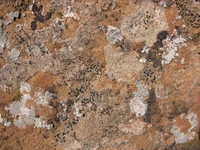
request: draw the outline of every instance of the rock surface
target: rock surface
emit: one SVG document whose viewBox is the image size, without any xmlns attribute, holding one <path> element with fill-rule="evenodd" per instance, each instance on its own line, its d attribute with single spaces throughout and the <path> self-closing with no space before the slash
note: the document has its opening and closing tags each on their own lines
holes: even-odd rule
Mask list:
<svg viewBox="0 0 200 150">
<path fill-rule="evenodd" d="M 193 0 L 90 0 L 33 0 L 21 0 L 13 1 L 1 0 L 0 5 L 0 118 L 0 149 L 5 150 L 50 150 L 153 150 L 200 150 L 199 132 L 200 98 L 200 2 Z"/>
</svg>

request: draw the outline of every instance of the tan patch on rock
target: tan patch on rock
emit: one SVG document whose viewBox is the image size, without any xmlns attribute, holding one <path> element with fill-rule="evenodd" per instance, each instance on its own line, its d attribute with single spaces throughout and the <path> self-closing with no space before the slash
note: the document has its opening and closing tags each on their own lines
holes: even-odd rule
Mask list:
<svg viewBox="0 0 200 150">
<path fill-rule="evenodd" d="M 53 43 L 53 40 L 46 42 L 45 45 L 48 49 L 49 52 L 53 54 L 54 54 L 65 45 L 61 44 L 63 43 Z"/>
<path fill-rule="evenodd" d="M 172 124 L 175 126 L 179 129 L 181 129 L 181 132 L 188 133 L 188 130 L 191 126 L 187 118 L 183 117 L 182 119 L 180 116 L 178 116 L 173 119 L 177 120 Z"/>
<path fill-rule="evenodd" d="M 107 45 L 106 45 L 104 49 L 105 53 L 106 65 L 106 69 L 105 73 L 108 74 L 109 72 L 113 73 L 114 79 L 115 77 L 118 82 L 121 81 L 134 81 L 137 75 L 143 68 L 144 67 L 142 63 L 140 63 L 137 57 L 137 53 L 135 52 L 126 53 L 122 52 L 118 52 L 117 50 L 113 49 L 111 45 L 109 44 Z"/>
<path fill-rule="evenodd" d="M 4 59 L 0 57 L 0 70 L 5 64 L 6 66 L 6 62 L 5 59 Z"/>
<path fill-rule="evenodd" d="M 38 73 L 37 73 L 28 80 L 28 82 L 29 84 L 34 86 L 35 87 L 42 87 L 40 88 L 45 89 L 52 86 L 55 81 L 56 81 L 57 77 L 54 75 L 50 73 L 46 72 L 40 72 Z"/>
<path fill-rule="evenodd" d="M 64 39 L 73 38 L 75 35 L 78 28 L 78 24 L 79 25 L 77 21 L 71 18 L 68 18 L 65 23 L 66 28 L 67 29 L 63 30 L 61 38 L 64 40 Z"/>
<path fill-rule="evenodd" d="M 5 92 L 1 90 L 0 91 L 0 96 L 1 94 L 0 101 L 0 114 L 5 113 L 5 106 L 7 106 L 11 103 L 13 98 L 15 95 L 15 93 L 9 92 Z"/>
<path fill-rule="evenodd" d="M 128 144 L 124 144 L 117 149 L 119 150 L 138 150 L 136 146 L 136 144 L 132 143 L 126 143 Z"/>
<path fill-rule="evenodd" d="M 58 86 L 57 89 L 58 100 L 64 100 L 68 98 L 69 96 L 69 94 L 68 94 L 70 90 L 68 86 Z"/>
<path fill-rule="evenodd" d="M 8 150 L 21 149 L 41 149 L 45 150 L 49 149 L 53 149 L 53 145 L 51 145 L 52 141 L 51 132 L 48 131 L 48 132 L 44 129 L 38 129 L 31 127 L 29 127 L 25 129 L 20 129 L 14 126 L 10 126 L 9 128 L 1 126 L 0 124 L 0 130 L 1 134 L 0 139 L 0 149 L 4 149 L 5 150 L 10 149 Z"/>
<path fill-rule="evenodd" d="M 106 75 L 100 78 L 98 79 L 100 80 L 96 80 L 92 82 L 92 85 L 95 90 L 100 91 L 104 89 L 110 89 L 115 85 L 116 81 L 112 81 L 108 80 L 108 78 Z"/>
<path fill-rule="evenodd" d="M 175 24 L 174 24 L 176 17 L 178 13 L 177 9 L 175 4 L 173 4 L 172 6 L 171 4 L 171 9 L 166 10 L 165 12 L 165 16 L 167 16 L 166 19 L 167 22 L 170 28 L 168 29 L 170 29 L 169 32 L 170 36 L 173 32 L 174 28 Z M 182 23 L 177 23 L 177 19 L 176 21 L 176 25 L 178 25 Z"/>
<path fill-rule="evenodd" d="M 128 39 L 132 41 L 139 42 L 146 42 L 146 45 L 151 46 L 152 46 L 155 41 L 156 43 L 157 34 L 164 29 L 168 29 L 168 27 L 167 23 L 165 19 L 166 18 L 164 13 L 163 12 L 162 8 L 156 7 L 153 3 L 149 2 L 145 2 L 138 5 L 136 12 L 133 12 L 126 17 L 123 21 L 121 26 L 121 30 L 122 34 L 123 35 Z"/>
<path fill-rule="evenodd" d="M 47 106 L 35 106 L 35 109 L 36 115 L 42 116 L 46 116 L 44 117 L 48 120 L 49 119 L 51 119 L 55 117 L 55 110 L 54 109 Z"/>
<path fill-rule="evenodd" d="M 138 149 L 142 149 L 146 150 L 147 149 L 151 149 L 152 147 L 151 148 L 152 145 L 150 140 L 147 139 L 149 138 L 147 134 L 146 135 L 133 137 L 130 138 L 129 143 L 134 144 L 135 144 Z"/>
<path fill-rule="evenodd" d="M 146 131 L 145 126 L 145 122 L 138 120 L 134 121 L 136 120 L 131 120 L 126 124 L 120 124 L 119 127 L 122 131 L 126 133 L 130 133 L 134 135 L 141 135 Z"/>
</svg>

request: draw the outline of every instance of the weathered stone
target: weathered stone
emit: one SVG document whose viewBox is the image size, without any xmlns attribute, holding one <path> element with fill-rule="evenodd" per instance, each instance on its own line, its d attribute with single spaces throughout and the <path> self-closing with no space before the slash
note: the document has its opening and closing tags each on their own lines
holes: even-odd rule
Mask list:
<svg viewBox="0 0 200 150">
<path fill-rule="evenodd" d="M 158 150 L 199 149 L 200 83 L 200 73 L 199 26 L 199 2 L 192 0 L 151 0 L 106 0 L 64 0 L 38 1 L 20 0 L 14 1 L 2 0 L 0 4 L 0 92 L 0 149 L 47 149 L 70 150 L 124 150 Z"/>
</svg>

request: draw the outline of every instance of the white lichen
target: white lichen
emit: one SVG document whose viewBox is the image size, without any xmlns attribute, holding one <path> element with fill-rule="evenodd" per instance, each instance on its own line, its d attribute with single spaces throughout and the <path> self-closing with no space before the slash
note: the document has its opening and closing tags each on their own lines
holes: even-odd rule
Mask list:
<svg viewBox="0 0 200 150">
<path fill-rule="evenodd" d="M 64 15 L 63 17 L 68 18 L 73 18 L 75 20 L 79 20 L 80 18 L 77 13 L 72 11 L 72 7 L 70 6 L 68 6 L 68 10 L 67 11 Z"/>
<path fill-rule="evenodd" d="M 10 60 L 15 61 L 17 61 L 18 60 L 21 53 L 21 51 L 17 49 L 13 48 L 14 49 L 10 49 L 12 50 L 8 52 L 8 56 Z"/>
<path fill-rule="evenodd" d="M 111 44 L 115 44 L 123 40 L 123 35 L 122 37 L 121 32 L 119 28 L 112 26 L 109 25 L 107 30 L 106 37 L 107 35 L 107 39 Z"/>
<path fill-rule="evenodd" d="M 20 128 L 25 128 L 26 126 L 26 125 L 22 119 L 21 118 L 20 116 L 18 119 L 15 119 L 13 124 L 17 127 Z"/>
<path fill-rule="evenodd" d="M 35 118 L 35 122 L 34 123 L 35 127 L 40 128 L 44 128 L 48 129 L 48 130 L 52 128 L 52 124 L 47 124 L 43 117 L 39 117 L 41 118 Z"/>
<path fill-rule="evenodd" d="M 5 33 L 3 29 L 4 23 L 4 21 L 2 20 L 0 20 L 0 53 L 1 55 L 4 51 L 4 47 L 5 49 L 7 37 L 6 36 L 6 31 Z"/>
<path fill-rule="evenodd" d="M 187 40 L 180 35 L 178 36 L 176 32 L 175 30 L 171 37 L 168 37 L 164 40 L 163 39 L 164 46 L 163 48 L 159 48 L 164 51 L 162 55 L 162 64 L 163 66 L 169 64 L 172 60 L 173 59 L 177 56 L 179 56 L 178 51 L 179 48 L 185 47 L 188 45 L 185 43 L 186 41 Z M 172 37 L 175 36 L 174 40 Z"/>
<path fill-rule="evenodd" d="M 67 50 L 71 52 L 73 51 L 72 47 L 70 46 L 69 45 Z"/>
<path fill-rule="evenodd" d="M 132 99 L 130 103 L 130 108 L 131 112 L 135 113 L 137 118 L 138 118 L 145 115 L 145 114 L 147 110 L 147 104 L 146 104 L 143 102 L 137 97 L 136 97 Z"/>
<path fill-rule="evenodd" d="M 181 58 L 181 64 L 185 64 L 185 58 Z"/>
<path fill-rule="evenodd" d="M 181 128 L 176 127 L 178 126 L 173 126 L 171 130 L 171 133 L 175 134 L 174 135 L 176 144 L 181 144 L 186 142 L 190 140 L 192 140 L 198 135 L 194 132 L 192 132 L 193 129 L 198 126 L 198 122 L 197 115 L 193 113 L 189 113 L 191 114 L 186 115 L 188 116 L 180 115 L 181 119 L 182 118 L 186 117 L 189 121 L 191 125 L 191 128 L 189 128 L 187 133 L 185 133 L 181 132 Z M 175 122 L 177 121 L 175 120 L 174 120 Z"/>
<path fill-rule="evenodd" d="M 25 94 L 25 96 L 24 94 L 19 102 L 14 101 L 16 102 L 11 103 L 9 108 L 8 108 L 10 112 L 11 116 L 12 114 L 14 118 L 14 125 L 15 125 L 20 128 L 24 128 L 27 125 L 32 125 L 34 123 L 35 115 L 35 111 L 33 107 L 31 108 L 27 108 L 26 105 L 27 100 L 29 100 L 31 98 L 29 94 Z"/>
<path fill-rule="evenodd" d="M 15 19 L 19 17 L 20 14 L 19 11 L 14 11 L 16 12 L 11 12 L 7 14 L 9 20 L 8 24 L 12 23 Z"/>
<path fill-rule="evenodd" d="M 35 107 L 33 104 L 29 107 L 26 106 L 27 102 L 32 99 L 33 99 L 31 96 L 31 86 L 26 82 L 22 82 L 21 84 L 20 91 L 22 94 L 20 101 L 15 101 L 10 104 L 10 106 L 5 108 L 7 110 L 8 110 L 13 117 L 13 124 L 18 127 L 20 128 L 24 128 L 28 125 L 33 125 L 36 127 L 49 129 L 53 126 L 51 124 L 47 124 L 45 120 L 44 121 L 44 117 L 36 118 Z M 35 96 L 34 94 L 35 101 L 33 101 L 37 104 L 45 105 L 45 107 L 48 103 L 48 98 L 49 100 L 51 96 L 49 92 L 46 92 L 43 96 L 40 92 L 36 92 Z M 8 123 L 5 124 L 8 125 Z"/>
<path fill-rule="evenodd" d="M 24 94 L 27 93 L 31 92 L 31 86 L 26 82 L 21 82 L 20 91 L 20 92 Z"/>
<path fill-rule="evenodd" d="M 11 124 L 12 123 L 6 120 L 7 119 L 2 118 L 2 115 L 0 113 L 0 123 L 4 125 L 5 126 L 10 126 Z"/>
<path fill-rule="evenodd" d="M 146 63 L 147 59 L 146 61 L 146 58 L 141 58 L 138 60 L 142 63 Z"/>
<path fill-rule="evenodd" d="M 51 93 L 47 92 L 49 91 L 45 92 L 45 94 L 42 94 L 42 93 L 38 91 L 34 93 L 36 94 L 33 96 L 35 96 L 35 100 L 34 103 L 38 105 L 40 105 L 47 106 L 49 102 L 49 101 L 51 98 Z"/>
<path fill-rule="evenodd" d="M 195 113 L 191 113 L 186 116 L 186 117 L 189 121 L 191 125 L 191 128 L 188 129 L 188 132 L 191 132 L 194 128 L 198 126 L 198 119 L 196 114 Z"/>
<path fill-rule="evenodd" d="M 17 101 L 12 102 L 10 105 L 9 110 L 11 114 L 17 116 L 18 114 L 18 116 L 22 115 L 26 115 L 26 114 L 28 115 L 30 109 L 26 108 L 25 105 L 25 104 L 27 101 L 28 100 L 31 98 L 29 94 L 24 94 L 21 98 L 19 102 Z"/>
<path fill-rule="evenodd" d="M 41 50 L 39 46 L 37 45 L 32 45 L 30 51 L 28 48 L 27 51 L 28 49 L 28 54 L 32 56 L 39 57 L 41 56 Z"/>
<path fill-rule="evenodd" d="M 188 134 L 186 134 L 180 131 L 181 130 L 176 127 L 174 125 L 171 130 L 171 133 L 175 134 L 174 135 L 176 144 L 180 144 L 184 143 L 188 141 Z"/>
<path fill-rule="evenodd" d="M 20 115 L 18 115 L 14 114 L 15 118 L 14 119 L 14 125 L 20 128 L 24 128 L 28 125 L 32 125 L 34 124 L 35 116 L 35 111 L 32 107 L 31 109 L 27 108 L 24 106 L 21 107 L 17 109 L 20 109 Z"/>
<path fill-rule="evenodd" d="M 82 104 L 76 103 L 75 102 L 74 109 L 75 107 L 74 115 L 76 115 L 76 117 L 82 117 L 83 115 L 81 112 L 82 108 L 83 109 L 81 105 Z"/>
<path fill-rule="evenodd" d="M 144 53 L 149 54 L 149 52 L 151 48 L 149 46 L 145 45 L 141 51 L 141 53 Z"/>
<path fill-rule="evenodd" d="M 114 76 L 113 72 L 109 72 L 107 75 L 109 80 L 113 81 L 114 79 L 113 74 Z"/>
<path fill-rule="evenodd" d="M 136 114 L 137 119 L 138 118 L 144 116 L 147 110 L 148 106 L 145 102 L 145 99 L 148 95 L 148 90 L 144 87 L 146 86 L 142 85 L 139 81 L 136 82 L 136 86 L 138 89 L 138 91 L 134 93 L 134 97 L 135 98 L 131 99 L 130 104 L 130 109 L 132 113 Z"/>
</svg>

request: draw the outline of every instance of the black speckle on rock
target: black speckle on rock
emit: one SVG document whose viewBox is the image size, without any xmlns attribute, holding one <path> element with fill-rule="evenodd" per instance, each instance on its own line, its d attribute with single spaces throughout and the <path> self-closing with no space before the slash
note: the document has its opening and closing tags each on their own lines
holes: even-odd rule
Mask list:
<svg viewBox="0 0 200 150">
<path fill-rule="evenodd" d="M 153 49 L 157 49 L 163 47 L 162 41 L 158 40 L 157 40 L 152 47 Z"/>
<path fill-rule="evenodd" d="M 39 14 L 37 14 L 35 18 L 35 20 L 41 22 L 42 24 L 45 20 L 45 17 L 43 15 Z"/>
<path fill-rule="evenodd" d="M 156 68 L 162 69 L 162 65 L 161 61 L 162 59 L 160 55 L 156 55 L 160 52 L 153 49 L 152 48 L 149 52 L 149 54 L 147 58 L 147 59 L 149 62 L 153 62 L 153 67 Z"/>
<path fill-rule="evenodd" d="M 36 21 L 32 21 L 31 24 L 31 28 L 32 30 L 36 30 L 37 28 L 37 22 Z"/>
<path fill-rule="evenodd" d="M 45 21 L 48 21 L 50 18 L 51 20 L 52 12 L 48 12 L 45 17 Z"/>
<path fill-rule="evenodd" d="M 47 92 L 48 91 L 51 93 L 56 93 L 56 86 L 54 85 L 50 86 L 52 87 L 47 88 Z"/>
<path fill-rule="evenodd" d="M 33 4 L 32 8 L 33 14 L 34 12 L 35 19 L 33 20 L 38 21 L 40 21 L 38 22 L 44 23 L 44 22 L 49 20 L 50 18 L 51 20 L 52 15 L 52 11 L 49 11 L 44 17 L 41 13 L 41 11 L 43 7 L 44 6 L 40 5 L 39 6 L 35 4 Z"/>
<path fill-rule="evenodd" d="M 157 36 L 157 40 L 163 41 L 163 40 L 167 38 L 168 32 L 164 30 L 164 31 L 159 32 Z"/>
<path fill-rule="evenodd" d="M 39 13 L 42 9 L 44 7 L 42 5 L 38 6 L 34 3 L 32 7 L 32 10 L 34 13 L 35 14 Z"/>
</svg>

